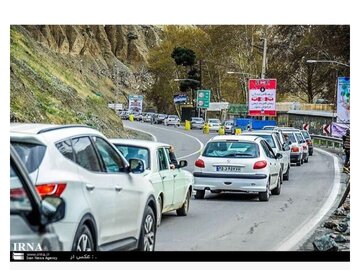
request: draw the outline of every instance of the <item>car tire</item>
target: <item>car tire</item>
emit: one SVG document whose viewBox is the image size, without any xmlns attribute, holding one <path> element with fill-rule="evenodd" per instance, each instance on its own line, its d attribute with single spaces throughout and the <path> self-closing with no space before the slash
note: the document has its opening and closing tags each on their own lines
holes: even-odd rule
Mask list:
<svg viewBox="0 0 360 270">
<path fill-rule="evenodd" d="M 190 196 L 191 193 L 190 188 L 187 193 L 185 201 L 182 206 L 182 207 L 176 210 L 177 215 L 180 216 L 187 216 L 189 210 Z"/>
<path fill-rule="evenodd" d="M 205 190 L 196 190 L 195 199 L 204 199 L 205 194 Z"/>
<path fill-rule="evenodd" d="M 78 229 L 75 235 L 74 242 L 73 241 L 72 251 L 78 251 L 82 252 L 95 251 L 95 245 L 92 234 L 88 226 L 84 224 L 82 224 Z"/>
<path fill-rule="evenodd" d="M 284 181 L 285 180 L 289 180 L 290 167 L 290 163 L 289 165 L 286 172 L 283 176 Z"/>
<path fill-rule="evenodd" d="M 141 225 L 141 229 L 138 248 L 138 251 L 154 251 L 155 249 L 156 224 L 155 214 L 150 206 L 147 206 L 145 211 Z"/>
<path fill-rule="evenodd" d="M 308 156 L 304 161 L 304 163 L 308 163 Z"/>
<path fill-rule="evenodd" d="M 270 195 L 270 185 L 268 180 L 266 188 L 268 189 L 264 192 L 259 192 L 259 200 L 262 201 L 269 201 Z"/>
<path fill-rule="evenodd" d="M 309 152 L 309 156 L 312 156 L 313 154 L 313 152 Z"/>
<path fill-rule="evenodd" d="M 281 170 L 278 178 L 276 189 L 275 187 L 271 192 L 272 195 L 280 195 L 281 191 L 281 185 L 282 173 Z"/>
<path fill-rule="evenodd" d="M 162 197 L 160 195 L 157 201 L 158 207 L 157 223 L 159 227 L 159 225 L 160 225 L 162 217 L 162 213 L 163 205 Z"/>
<path fill-rule="evenodd" d="M 301 165 L 301 161 L 297 161 L 296 164 L 296 166 L 300 166 Z"/>
</svg>

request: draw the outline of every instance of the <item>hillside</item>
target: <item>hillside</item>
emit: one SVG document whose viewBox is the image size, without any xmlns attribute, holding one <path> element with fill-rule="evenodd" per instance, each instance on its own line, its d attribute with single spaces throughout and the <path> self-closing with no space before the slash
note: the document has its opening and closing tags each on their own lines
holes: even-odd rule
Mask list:
<svg viewBox="0 0 360 270">
<path fill-rule="evenodd" d="M 148 26 L 72 26 L 68 25 L 58 26 L 23 26 L 11 26 L 11 45 L 10 52 L 11 62 L 10 71 L 11 75 L 10 122 L 64 123 L 80 123 L 89 125 L 98 129 L 108 136 L 115 137 L 127 137 L 121 121 L 114 111 L 108 108 L 107 104 L 116 100 L 121 103 L 125 103 L 129 94 L 144 93 L 153 81 L 147 70 L 147 56 L 149 49 L 159 45 L 161 31 L 158 27 Z"/>
</svg>

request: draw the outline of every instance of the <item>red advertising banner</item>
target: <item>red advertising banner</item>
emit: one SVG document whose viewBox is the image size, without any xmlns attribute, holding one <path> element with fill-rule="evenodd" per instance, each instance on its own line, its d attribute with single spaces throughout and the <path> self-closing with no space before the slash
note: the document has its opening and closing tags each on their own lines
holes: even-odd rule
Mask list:
<svg viewBox="0 0 360 270">
<path fill-rule="evenodd" d="M 249 111 L 248 115 L 253 116 L 276 116 L 276 91 L 277 83 L 276 79 L 250 79 L 249 82 Z"/>
</svg>

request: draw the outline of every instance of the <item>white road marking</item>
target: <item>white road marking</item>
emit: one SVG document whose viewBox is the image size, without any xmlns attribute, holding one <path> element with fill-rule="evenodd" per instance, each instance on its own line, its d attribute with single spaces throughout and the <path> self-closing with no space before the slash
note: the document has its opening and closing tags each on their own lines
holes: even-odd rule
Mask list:
<svg viewBox="0 0 360 270">
<path fill-rule="evenodd" d="M 157 142 L 157 137 L 151 133 L 149 132 L 144 131 L 136 128 L 130 127 L 126 125 L 124 125 L 125 128 L 130 129 L 144 133 L 148 134 L 149 135 L 153 138 L 153 141 Z"/>
<path fill-rule="evenodd" d="M 177 158 L 179 159 L 183 159 L 191 156 L 201 152 L 204 147 L 204 144 L 197 138 L 191 135 L 183 133 L 184 132 L 180 132 L 175 130 L 165 129 L 167 128 L 156 127 L 159 129 L 160 129 L 173 132 L 178 133 L 191 138 L 196 140 L 200 145 L 200 148 L 196 151 L 184 156 L 180 157 Z"/>
<path fill-rule="evenodd" d="M 184 156 L 180 157 L 177 158 L 179 159 L 183 159 L 191 156 L 201 152 L 204 147 L 204 144 L 197 138 L 188 134 L 183 133 L 178 131 L 164 128 L 158 127 L 155 128 L 160 129 L 172 132 L 178 133 L 196 140 L 200 145 L 200 148 L 196 151 Z M 137 130 L 137 131 L 146 133 L 152 136 L 155 142 L 157 139 L 155 135 L 149 132 L 146 132 L 142 130 L 134 128 L 127 126 L 125 127 L 127 128 Z"/>
<path fill-rule="evenodd" d="M 322 153 L 333 157 L 334 165 L 334 179 L 332 189 L 330 194 L 328 198 L 316 215 L 306 220 L 304 223 L 300 225 L 298 229 L 294 230 L 296 233 L 292 234 L 281 243 L 279 245 L 275 250 L 278 251 L 288 251 L 295 250 L 304 241 L 306 236 L 315 228 L 326 214 L 331 210 L 335 203 L 338 195 L 340 191 L 340 180 L 341 178 L 339 164 L 337 156 L 333 154 L 320 149 L 316 148 L 316 150 Z"/>
</svg>

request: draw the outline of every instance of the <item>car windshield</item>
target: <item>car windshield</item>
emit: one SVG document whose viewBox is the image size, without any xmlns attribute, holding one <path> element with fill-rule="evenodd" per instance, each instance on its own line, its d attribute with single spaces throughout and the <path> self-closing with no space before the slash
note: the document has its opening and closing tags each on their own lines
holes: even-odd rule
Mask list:
<svg viewBox="0 0 360 270">
<path fill-rule="evenodd" d="M 125 145 L 121 145 L 115 144 L 116 147 L 122 154 L 126 159 L 129 162 L 130 159 L 141 159 L 144 161 L 146 168 L 146 169 L 150 169 L 150 160 L 149 155 L 150 157 L 149 151 L 147 148 L 134 146 Z"/>
<path fill-rule="evenodd" d="M 209 123 L 218 123 L 221 122 L 217 119 L 209 119 Z"/>
<path fill-rule="evenodd" d="M 237 141 L 233 142 L 227 141 L 222 141 L 218 142 L 209 142 L 206 147 L 204 151 L 203 156 L 207 157 L 224 158 L 255 158 L 259 156 L 259 153 L 257 144 L 249 142 L 241 142 Z"/>
<path fill-rule="evenodd" d="M 310 137 L 308 133 L 309 132 L 303 131 L 301 131 L 303 136 L 306 138 L 304 139 L 310 139 Z"/>
<path fill-rule="evenodd" d="M 288 135 L 288 140 L 292 143 L 297 143 L 297 141 L 294 134 L 292 133 L 284 132 L 284 134 Z"/>
<path fill-rule="evenodd" d="M 265 139 L 267 143 L 272 147 L 270 148 L 276 148 L 274 140 L 272 136 L 273 135 L 267 134 L 254 134 L 252 135 L 257 136 Z"/>
<path fill-rule="evenodd" d="M 37 144 L 18 142 L 12 142 L 12 147 L 13 145 L 17 153 L 27 169 L 29 173 L 31 173 L 38 169 L 42 161 L 45 154 L 46 146 Z"/>
</svg>

